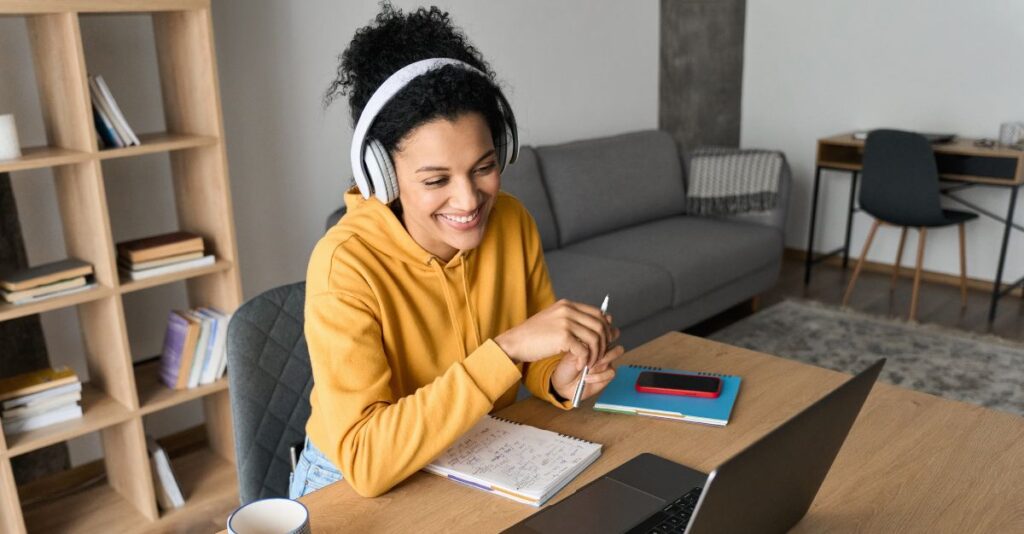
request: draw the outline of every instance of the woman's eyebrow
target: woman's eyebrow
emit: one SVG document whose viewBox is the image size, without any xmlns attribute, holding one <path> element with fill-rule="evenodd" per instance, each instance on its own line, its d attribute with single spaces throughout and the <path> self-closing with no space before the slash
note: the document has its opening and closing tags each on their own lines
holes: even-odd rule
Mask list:
<svg viewBox="0 0 1024 534">
<path fill-rule="evenodd" d="M 425 166 L 420 168 L 416 172 L 427 172 L 446 171 L 450 169 L 442 166 Z M 483 160 L 489 157 L 495 153 L 495 149 L 490 149 L 479 158 L 474 164 L 475 165 L 479 163 Z"/>
</svg>

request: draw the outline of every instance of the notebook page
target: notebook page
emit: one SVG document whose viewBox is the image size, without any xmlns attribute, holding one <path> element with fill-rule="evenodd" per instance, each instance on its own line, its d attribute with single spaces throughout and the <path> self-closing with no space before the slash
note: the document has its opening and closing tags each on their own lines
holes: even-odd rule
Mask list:
<svg viewBox="0 0 1024 534">
<path fill-rule="evenodd" d="M 432 462 L 431 466 L 459 475 L 515 491 L 534 498 L 540 498 L 554 485 L 583 463 L 588 463 L 600 449 L 600 445 L 565 436 L 552 432 L 487 416 L 483 418 L 444 453 Z"/>
</svg>

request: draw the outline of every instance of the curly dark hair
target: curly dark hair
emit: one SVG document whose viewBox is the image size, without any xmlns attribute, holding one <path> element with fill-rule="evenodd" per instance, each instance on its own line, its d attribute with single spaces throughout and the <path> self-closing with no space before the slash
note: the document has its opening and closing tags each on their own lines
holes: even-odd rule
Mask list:
<svg viewBox="0 0 1024 534">
<path fill-rule="evenodd" d="M 483 115 L 493 134 L 503 127 L 503 118 L 497 100 L 497 87 L 494 74 L 477 49 L 471 45 L 461 30 L 454 26 L 449 14 L 434 6 L 405 14 L 384 0 L 381 10 L 370 24 L 358 30 L 347 49 L 340 55 L 336 78 L 330 85 L 324 96 L 324 107 L 347 94 L 354 126 L 374 91 L 392 74 L 403 67 L 420 60 L 437 57 L 451 58 L 463 61 L 483 72 L 485 76 L 453 66 L 443 66 L 413 80 L 381 109 L 368 133 L 369 137 L 379 140 L 391 154 L 400 149 L 399 143 L 415 128 L 438 117 L 453 120 L 466 112 L 477 112 Z"/>
</svg>

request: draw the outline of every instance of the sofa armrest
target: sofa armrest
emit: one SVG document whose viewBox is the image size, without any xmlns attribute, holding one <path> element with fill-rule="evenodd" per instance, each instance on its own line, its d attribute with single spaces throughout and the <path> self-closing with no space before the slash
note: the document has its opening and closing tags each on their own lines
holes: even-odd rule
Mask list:
<svg viewBox="0 0 1024 534">
<path fill-rule="evenodd" d="M 716 217 L 725 220 L 754 223 L 776 228 L 781 234 L 785 234 L 785 226 L 792 186 L 791 169 L 784 155 L 780 171 L 778 197 L 776 208 L 771 210 L 730 215 Z"/>
</svg>

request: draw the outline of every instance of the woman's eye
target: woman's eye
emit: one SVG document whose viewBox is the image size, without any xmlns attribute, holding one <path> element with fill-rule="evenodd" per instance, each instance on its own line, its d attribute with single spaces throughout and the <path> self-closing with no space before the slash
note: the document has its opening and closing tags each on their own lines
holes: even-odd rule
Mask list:
<svg viewBox="0 0 1024 534">
<path fill-rule="evenodd" d="M 495 163 L 492 163 L 485 166 L 476 169 L 477 174 L 485 174 L 489 172 L 495 167 Z"/>
<path fill-rule="evenodd" d="M 447 182 L 447 178 L 441 178 L 437 179 L 424 182 L 424 184 L 431 187 L 436 186 L 442 185 L 442 184 Z"/>
</svg>

